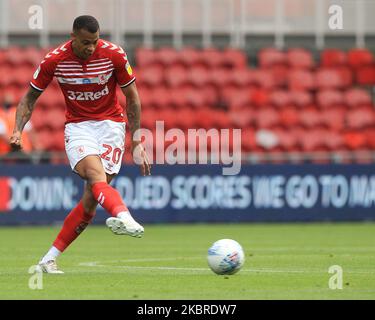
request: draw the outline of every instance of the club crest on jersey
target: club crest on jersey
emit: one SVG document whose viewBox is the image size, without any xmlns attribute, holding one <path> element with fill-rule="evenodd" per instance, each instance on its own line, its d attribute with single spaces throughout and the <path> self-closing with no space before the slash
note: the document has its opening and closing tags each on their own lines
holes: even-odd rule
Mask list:
<svg viewBox="0 0 375 320">
<path fill-rule="evenodd" d="M 102 85 L 108 82 L 108 78 L 109 79 L 106 75 L 102 74 L 98 76 L 98 83 Z"/>
</svg>

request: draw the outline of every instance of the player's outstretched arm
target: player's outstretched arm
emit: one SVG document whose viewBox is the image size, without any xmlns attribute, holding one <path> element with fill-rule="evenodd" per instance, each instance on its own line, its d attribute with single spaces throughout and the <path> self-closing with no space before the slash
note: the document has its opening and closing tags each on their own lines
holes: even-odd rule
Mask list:
<svg viewBox="0 0 375 320">
<path fill-rule="evenodd" d="M 141 172 L 143 176 L 151 175 L 151 168 L 150 163 L 144 148 L 141 143 L 140 134 L 140 125 L 141 109 L 141 105 L 137 89 L 134 82 L 126 87 L 121 89 L 126 97 L 127 103 L 126 111 L 127 115 L 129 128 L 132 136 L 132 152 L 134 161 L 140 166 Z"/>
<path fill-rule="evenodd" d="M 10 138 L 10 145 L 12 150 L 16 151 L 21 149 L 21 139 L 22 131 L 27 122 L 30 120 L 36 101 L 42 92 L 35 90 L 31 86 L 29 90 L 26 94 L 21 100 L 17 107 L 15 123 L 15 127 L 13 128 L 13 132 Z"/>
</svg>

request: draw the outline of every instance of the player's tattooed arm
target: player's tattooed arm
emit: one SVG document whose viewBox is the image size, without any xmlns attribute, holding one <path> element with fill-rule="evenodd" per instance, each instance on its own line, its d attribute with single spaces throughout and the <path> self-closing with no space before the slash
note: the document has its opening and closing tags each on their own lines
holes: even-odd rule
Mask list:
<svg viewBox="0 0 375 320">
<path fill-rule="evenodd" d="M 127 101 L 127 105 L 126 110 L 128 121 L 129 128 L 132 136 L 132 151 L 134 162 L 140 166 L 141 171 L 142 175 L 151 175 L 151 165 L 145 150 L 141 142 L 140 122 L 141 116 L 141 105 L 138 93 L 134 81 L 132 84 L 122 89 L 123 92 L 126 97 Z"/>
<path fill-rule="evenodd" d="M 36 101 L 41 94 L 42 92 L 36 90 L 30 87 L 29 91 L 27 93 L 21 100 L 17 108 L 16 114 L 16 118 L 14 131 L 22 131 L 27 122 L 30 120 L 35 104 Z"/>
<path fill-rule="evenodd" d="M 12 135 L 10 138 L 10 144 L 13 150 L 19 150 L 21 147 L 21 137 L 22 131 L 27 122 L 30 120 L 36 101 L 42 92 L 36 90 L 30 87 L 29 91 L 27 93 L 21 100 L 17 107 L 16 115 L 15 124 Z"/>
<path fill-rule="evenodd" d="M 132 84 L 122 89 L 123 92 L 126 97 L 127 103 L 126 111 L 128 122 L 129 127 L 132 137 L 133 144 L 140 142 L 140 130 L 141 109 L 141 105 L 138 93 L 134 81 Z"/>
</svg>

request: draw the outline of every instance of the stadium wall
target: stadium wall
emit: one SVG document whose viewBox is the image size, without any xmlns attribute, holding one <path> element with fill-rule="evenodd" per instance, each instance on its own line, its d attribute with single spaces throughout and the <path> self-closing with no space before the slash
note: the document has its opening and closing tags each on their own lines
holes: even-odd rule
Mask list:
<svg viewBox="0 0 375 320">
<path fill-rule="evenodd" d="M 375 220 L 375 177 L 373 165 L 331 165 L 304 164 L 300 165 L 243 165 L 240 174 L 233 176 L 222 175 L 222 167 L 217 165 L 198 165 L 154 166 L 152 176 L 140 177 L 137 166 L 124 166 L 120 174 L 112 183 L 117 188 L 137 219 L 143 223 L 198 222 L 274 222 L 293 221 L 297 222 L 320 221 L 354 221 Z M 81 197 L 83 182 L 64 165 L 2 165 L 0 169 L 0 224 L 49 224 L 62 222 L 67 214 Z M 103 209 L 98 208 L 95 223 L 103 223 L 107 216 Z"/>
</svg>

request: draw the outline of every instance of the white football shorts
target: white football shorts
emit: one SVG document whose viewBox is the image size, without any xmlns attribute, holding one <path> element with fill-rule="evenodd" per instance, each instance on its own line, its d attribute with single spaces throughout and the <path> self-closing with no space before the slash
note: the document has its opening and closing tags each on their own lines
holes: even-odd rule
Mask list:
<svg viewBox="0 0 375 320">
<path fill-rule="evenodd" d="M 75 167 L 79 161 L 89 155 L 98 155 L 101 159 L 105 172 L 109 174 L 117 174 L 121 167 L 121 163 L 125 148 L 125 123 L 108 120 L 98 121 L 89 120 L 77 123 L 69 123 L 65 125 L 65 148 L 72 170 L 76 172 Z"/>
</svg>

